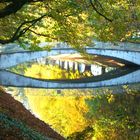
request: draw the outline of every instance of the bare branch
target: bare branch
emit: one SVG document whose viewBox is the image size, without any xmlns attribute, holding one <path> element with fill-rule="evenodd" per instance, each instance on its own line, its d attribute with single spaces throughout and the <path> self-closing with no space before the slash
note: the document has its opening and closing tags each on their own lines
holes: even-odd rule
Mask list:
<svg viewBox="0 0 140 140">
<path fill-rule="evenodd" d="M 15 13 L 22 8 L 22 6 L 28 1 L 26 0 L 19 0 L 21 1 L 13 2 L 12 2 L 4 8 L 0 10 L 0 18 L 3 18 L 11 14 Z"/>
<path fill-rule="evenodd" d="M 92 7 L 96 12 L 97 13 L 101 16 L 105 18 L 107 21 L 111 22 L 114 21 L 110 19 L 100 12 L 99 12 L 93 3 L 92 0 L 89 0 Z"/>
<path fill-rule="evenodd" d="M 37 33 L 37 32 L 31 29 L 28 30 L 35 34 L 39 36 L 44 36 L 42 37 L 50 38 L 56 40 L 58 39 L 53 37 L 52 37 L 48 34 Z"/>
<path fill-rule="evenodd" d="M 26 4 L 29 3 L 27 4 L 37 2 L 42 2 L 46 0 L 0 0 L 0 3 L 4 3 L 8 2 L 9 3 L 5 8 L 1 9 L 0 10 L 0 18 L 3 18 L 10 15 L 15 13 L 19 10 Z"/>
<path fill-rule="evenodd" d="M 98 4 L 99 6 L 103 11 L 104 9 L 102 5 L 98 0 L 94 0 L 97 6 Z"/>
<path fill-rule="evenodd" d="M 17 29 L 11 38 L 9 39 L 4 40 L 0 39 L 0 43 L 3 44 L 10 43 L 11 42 L 15 42 L 13 41 L 17 40 L 24 34 L 34 25 L 39 21 L 46 16 L 48 15 L 45 15 L 47 14 L 43 15 L 40 17 L 36 19 L 29 21 L 24 21 Z M 22 29 L 22 28 L 25 24 L 26 26 L 28 23 L 29 25 L 25 27 Z"/>
<path fill-rule="evenodd" d="M 3 3 L 12 2 L 12 0 L 0 0 L 0 3 Z"/>
</svg>

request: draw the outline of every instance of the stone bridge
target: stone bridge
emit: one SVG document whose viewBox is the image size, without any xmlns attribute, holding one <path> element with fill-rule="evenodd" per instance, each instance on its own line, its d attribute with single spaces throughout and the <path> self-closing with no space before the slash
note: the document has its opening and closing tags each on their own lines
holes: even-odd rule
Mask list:
<svg viewBox="0 0 140 140">
<path fill-rule="evenodd" d="M 10 72 L 5 70 L 0 70 L 0 85 L 4 86 L 23 87 L 38 88 L 57 89 L 67 89 L 86 88 L 92 88 L 110 86 L 123 85 L 127 84 L 138 83 L 140 82 L 139 74 L 140 76 L 140 69 L 134 69 L 132 68 L 128 70 L 123 68 L 121 69 L 120 70 L 118 75 L 118 70 L 103 74 L 104 75 L 93 77 L 91 77 L 83 79 L 74 79 L 68 80 L 70 79 L 64 80 L 60 80 L 56 79 L 52 80 L 44 80 L 27 77 L 13 73 Z"/>
<path fill-rule="evenodd" d="M 22 52 L 2 53 L 0 55 L 0 69 L 5 69 L 16 65 L 25 62 L 30 61 L 37 58 L 53 56 L 63 54 L 70 54 L 77 53 L 77 51 L 71 48 L 63 48 L 59 49 L 55 48 L 57 49 L 52 49 L 52 50 L 48 52 L 49 51 L 26 51 Z M 136 65 L 140 65 L 140 52 L 138 51 L 120 50 L 116 49 L 109 49 L 95 48 L 91 48 L 87 47 L 89 48 L 85 48 L 85 52 L 89 54 L 90 55 L 98 55 L 106 57 L 110 57 L 119 61 L 130 64 Z"/>
</svg>

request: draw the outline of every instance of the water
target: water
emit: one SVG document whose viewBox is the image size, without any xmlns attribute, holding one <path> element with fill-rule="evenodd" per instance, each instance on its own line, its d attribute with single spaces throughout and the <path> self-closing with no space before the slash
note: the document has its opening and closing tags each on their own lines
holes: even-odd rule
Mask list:
<svg viewBox="0 0 140 140">
<path fill-rule="evenodd" d="M 140 111 L 140 98 L 139 91 L 140 84 L 137 84 L 129 86 L 119 86 L 107 88 L 87 89 L 46 89 L 24 88 L 18 88 L 8 87 L 6 91 L 11 91 L 13 97 L 23 103 L 24 106 L 29 110 L 36 116 L 47 123 L 49 123 L 53 129 L 55 129 L 57 132 L 66 137 L 71 137 L 71 139 L 79 139 L 75 137 L 83 137 L 84 140 L 94 138 L 94 137 L 98 138 L 107 139 L 114 139 L 120 137 L 120 139 L 136 139 L 138 140 L 139 136 L 139 127 L 140 117 L 139 119 Z"/>
<path fill-rule="evenodd" d="M 57 60 L 54 60 L 46 58 L 41 58 L 33 60 L 31 62 L 27 62 L 8 68 L 9 71 L 28 77 L 40 79 L 75 79 L 79 79 L 96 76 L 104 74 L 116 69 L 116 67 L 114 66 L 107 66 L 101 65 L 94 63 L 87 63 L 89 64 L 82 63 L 83 61 L 80 62 L 78 61 Z"/>
<path fill-rule="evenodd" d="M 140 140 L 140 97 L 139 68 L 131 68 L 114 64 L 115 65 L 106 65 L 98 63 L 79 60 L 69 61 L 69 67 L 68 64 L 68 60 L 54 61 L 54 59 L 40 58 L 42 59 L 37 59 L 31 62 L 25 63 L 8 69 L 4 74 L 9 74 L 8 79 L 1 76 L 1 85 L 5 83 L 5 90 L 12 95 L 15 99 L 20 101 L 23 105 L 37 117 L 51 125 L 51 127 L 66 138 L 73 140 Z M 15 84 L 19 83 L 18 79 L 19 80 L 27 77 L 41 82 L 45 85 L 47 84 L 48 88 L 43 87 L 39 84 L 34 89 L 32 80 L 26 82 L 26 78 L 24 83 L 17 85 Z M 15 77 L 15 80 L 8 80 L 14 78 L 15 74 L 20 74 L 21 77 Z M 31 83 L 32 81 L 32 86 L 25 86 L 27 82 Z M 1 71 L 1 75 L 3 75 L 5 71 Z M 45 79 L 48 82 L 43 83 Z M 60 83 L 54 87 L 56 83 Z M 8 81 L 6 86 L 6 80 Z M 94 84 L 96 86 L 93 88 Z M 16 83 L 16 79 L 18 82 Z M 108 84 L 107 86 L 104 84 Z"/>
</svg>

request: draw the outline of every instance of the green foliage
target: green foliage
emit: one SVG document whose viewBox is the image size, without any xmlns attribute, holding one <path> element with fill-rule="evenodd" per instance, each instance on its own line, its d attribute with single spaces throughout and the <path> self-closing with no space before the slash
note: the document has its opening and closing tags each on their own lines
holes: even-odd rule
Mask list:
<svg viewBox="0 0 140 140">
<path fill-rule="evenodd" d="M 68 137 L 66 138 L 69 140 L 91 140 L 94 135 L 94 131 L 93 128 L 88 126 L 89 127 L 87 127 L 81 132 L 77 132 L 73 134 L 72 134 Z"/>
<path fill-rule="evenodd" d="M 98 39 L 100 39 L 104 41 L 109 41 L 107 40 L 114 41 L 124 41 L 131 37 L 135 34 L 139 32 L 139 26 L 138 22 L 140 19 L 139 0 L 131 1 L 123 0 L 119 1 L 115 1 L 109 0 L 106 2 L 105 2 L 102 0 L 99 2 L 101 3 L 104 10 L 102 9 L 112 20 L 112 22 L 111 23 L 106 21 L 100 17 L 100 16 L 95 13 L 91 14 L 92 17 L 90 17 L 91 24 L 92 24 L 95 31 L 96 37 Z M 95 20 L 91 20 L 94 16 Z"/>
<path fill-rule="evenodd" d="M 94 5 L 99 12 L 99 13 L 92 7 L 89 1 L 69 0 L 60 0 L 62 1 L 56 0 L 44 0 L 43 2 L 27 3 L 19 10 L 15 13 L 0 19 L 0 40 L 6 40 L 12 38 L 14 34 L 18 28 L 23 22 L 28 22 L 22 26 L 19 31 L 25 31 L 28 27 L 28 30 L 19 38 L 15 40 L 26 44 L 30 44 L 32 50 L 38 50 L 42 49 L 36 46 L 41 42 L 66 42 L 74 47 L 79 50 L 84 46 L 91 44 L 93 38 L 95 39 L 106 41 L 123 41 L 128 40 L 138 33 L 139 31 L 140 10 L 139 5 L 139 0 L 134 0 L 130 1 L 126 0 L 117 1 L 109 0 L 106 1 L 102 0 L 98 1 L 93 1 Z M 0 2 L 0 9 L 4 9 L 5 3 Z M 112 20 L 110 22 L 100 15 L 102 14 Z M 32 20 L 39 18 L 39 17 L 43 17 L 33 24 Z M 17 35 L 21 33 L 19 32 Z"/>
<path fill-rule="evenodd" d="M 22 65 L 17 65 L 16 67 L 12 67 L 11 66 L 10 71 L 17 73 L 21 72 L 20 73 L 20 74 L 24 74 L 24 73 L 29 65 L 30 64 L 26 64 Z"/>
<path fill-rule="evenodd" d="M 140 105 L 139 84 L 135 85 L 127 86 L 120 87 L 122 86 L 117 87 L 97 89 L 68 89 L 62 90 L 55 89 L 57 90 L 51 89 L 37 89 L 25 88 L 24 93 L 26 97 L 31 110 L 42 120 L 50 124 L 53 128 L 64 136 L 71 140 L 92 140 L 90 139 L 97 140 L 139 140 L 140 136 Z M 122 94 L 114 94 L 113 90 L 114 90 L 123 88 Z"/>
<path fill-rule="evenodd" d="M 0 123 L 1 121 L 0 128 L 2 129 L 6 129 L 10 131 L 14 131 L 15 130 L 16 135 L 17 133 L 17 137 L 21 137 L 24 139 L 41 140 L 48 140 L 48 138 L 44 136 L 38 132 L 37 132 L 34 130 L 30 128 L 22 122 L 18 120 L 14 119 L 13 118 L 6 115 L 7 114 L 0 113 Z"/>
<path fill-rule="evenodd" d="M 139 88 L 139 83 L 138 85 L 128 86 L 124 86 L 124 93 L 122 94 L 112 94 L 113 90 L 111 90 L 104 88 L 102 91 L 103 95 L 98 95 L 92 96 L 92 98 L 85 99 L 85 101 L 88 106 L 89 111 L 88 109 L 87 115 L 85 115 L 86 118 L 88 123 L 88 127 L 87 127 L 82 131 L 76 132 L 72 134 L 68 137 L 68 139 L 73 140 L 121 140 L 139 140 L 140 138 L 140 117 L 139 119 L 140 113 L 140 106 L 139 99 L 140 101 Z"/>
<path fill-rule="evenodd" d="M 65 0 L 59 1 L 55 0 L 53 1 L 49 1 L 39 2 L 32 4 L 30 4 L 26 5 L 14 15 L 10 15 L 9 17 L 5 17 L 4 19 L 0 19 L 1 39 L 6 39 L 12 37 L 13 34 L 19 26 L 20 24 L 24 22 L 33 20 L 43 15 L 47 15 L 44 18 L 39 21 L 28 30 L 25 35 L 24 35 L 20 38 L 20 42 L 24 42 L 30 44 L 35 44 L 35 47 L 39 42 L 43 42 L 64 41 L 70 43 L 71 45 L 79 47 L 80 44 L 80 46 L 89 43 L 89 41 L 88 37 L 90 33 L 90 27 L 84 23 L 87 21 L 82 19 L 82 15 L 83 11 L 80 5 L 75 1 L 69 1 Z M 28 27 L 31 23 L 26 23 L 21 29 Z M 5 28 L 2 27 L 4 26 Z"/>
<path fill-rule="evenodd" d="M 140 118 L 139 119 L 140 111 L 140 106 L 139 102 L 140 96 L 136 94 L 134 95 L 132 94 L 116 95 L 109 94 L 109 95 L 98 96 L 96 97 L 91 100 L 87 100 L 87 104 L 89 105 L 89 109 L 88 116 L 90 116 L 90 119 L 93 119 L 93 128 L 95 132 L 95 133 L 94 137 L 98 140 L 99 139 L 105 140 L 122 139 L 132 140 L 132 139 L 136 140 L 139 138 L 140 124 L 139 126 Z M 133 93 L 133 91 L 130 92 Z"/>
</svg>

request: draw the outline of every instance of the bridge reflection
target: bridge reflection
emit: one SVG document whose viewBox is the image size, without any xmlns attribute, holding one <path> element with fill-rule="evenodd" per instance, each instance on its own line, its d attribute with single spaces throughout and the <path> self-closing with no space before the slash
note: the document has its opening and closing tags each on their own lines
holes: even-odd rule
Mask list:
<svg viewBox="0 0 140 140">
<path fill-rule="evenodd" d="M 115 70 L 108 73 L 106 73 L 102 75 L 94 77 L 95 76 L 81 79 L 68 79 L 62 80 L 64 79 L 58 80 L 59 79 L 47 80 L 43 80 L 27 77 L 17 74 L 5 70 L 1 70 L 0 73 L 0 85 L 4 86 L 23 87 L 43 88 L 52 89 L 62 89 L 87 88 L 92 88 L 109 86 L 122 85 L 135 83 L 139 83 L 140 81 L 139 74 L 140 76 L 140 69 L 132 68 L 131 69 L 127 68 L 122 68 L 119 70 Z"/>
<path fill-rule="evenodd" d="M 67 70 L 67 72 L 73 71 L 72 72 L 78 71 L 79 73 L 83 73 L 87 71 L 91 73 L 91 74 L 95 76 L 100 75 L 115 69 L 115 67 L 111 67 L 107 66 L 106 67 L 103 65 L 91 64 L 87 64 L 78 62 L 77 63 L 75 59 L 75 61 L 71 61 L 65 60 L 67 61 L 61 60 L 47 59 L 47 60 L 45 58 L 44 58 L 45 60 L 44 59 L 43 61 L 45 62 L 45 61 L 46 60 L 46 61 L 46 63 L 44 64 L 58 65 L 59 67 L 59 68 Z"/>
</svg>

